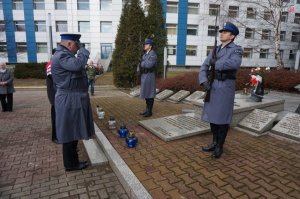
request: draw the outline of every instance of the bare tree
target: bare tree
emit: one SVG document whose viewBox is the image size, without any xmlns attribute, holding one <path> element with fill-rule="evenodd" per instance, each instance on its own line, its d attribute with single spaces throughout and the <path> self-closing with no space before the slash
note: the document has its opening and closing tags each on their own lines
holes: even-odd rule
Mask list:
<svg viewBox="0 0 300 199">
<path fill-rule="evenodd" d="M 261 40 L 257 45 L 258 48 L 264 45 L 270 45 L 274 47 L 275 56 L 276 62 L 276 67 L 279 69 L 284 67 L 284 63 L 283 63 L 280 51 L 280 40 L 282 24 L 282 18 L 285 17 L 283 14 L 287 14 L 288 10 L 291 5 L 289 0 L 232 0 L 229 5 L 236 5 L 246 7 L 253 8 L 253 13 L 252 13 L 255 17 L 255 23 L 257 27 L 254 32 L 259 34 L 263 37 L 265 36 L 263 30 L 269 28 L 271 31 L 269 35 L 268 34 L 269 39 L 265 40 Z M 232 16 L 231 12 L 228 8 L 228 1 L 224 0 L 220 0 L 221 6 L 220 4 L 221 13 L 223 12 L 228 17 L 222 17 L 223 20 L 229 19 L 233 20 L 243 27 L 247 28 L 248 24 L 246 18 L 249 13 L 241 13 L 241 17 Z"/>
</svg>

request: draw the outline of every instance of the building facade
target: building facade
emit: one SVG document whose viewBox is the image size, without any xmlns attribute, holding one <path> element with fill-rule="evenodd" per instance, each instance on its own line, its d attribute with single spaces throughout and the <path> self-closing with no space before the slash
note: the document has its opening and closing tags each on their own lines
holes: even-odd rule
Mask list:
<svg viewBox="0 0 300 199">
<path fill-rule="evenodd" d="M 104 63 L 110 60 L 120 17 L 125 0 L 0 0 L 0 61 L 13 63 L 18 62 L 46 62 L 50 57 L 51 47 L 57 47 L 62 33 L 80 33 L 82 37 L 81 41 L 91 50 L 91 58 L 99 59 Z M 216 30 L 221 28 L 226 21 L 231 21 L 239 27 L 240 33 L 235 42 L 243 47 L 244 51 L 243 66 L 276 66 L 273 27 L 259 17 L 268 17 L 269 13 L 265 13 L 262 9 L 249 1 L 238 2 L 233 0 L 224 1 L 206 0 L 162 0 L 168 38 L 168 60 L 171 65 L 186 66 L 198 66 L 202 64 L 207 55 L 213 48 Z M 280 44 L 280 51 L 285 67 L 294 67 L 300 36 L 300 0 L 286 1 L 286 10 L 282 10 Z M 141 0 L 146 14 L 149 0 Z M 292 5 L 294 12 L 288 12 Z"/>
</svg>

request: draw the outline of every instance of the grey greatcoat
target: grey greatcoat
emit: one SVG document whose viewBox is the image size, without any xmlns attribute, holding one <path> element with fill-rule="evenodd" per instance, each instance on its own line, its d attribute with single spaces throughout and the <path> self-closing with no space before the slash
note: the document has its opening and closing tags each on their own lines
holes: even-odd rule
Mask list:
<svg viewBox="0 0 300 199">
<path fill-rule="evenodd" d="M 144 68 L 149 69 L 153 69 L 153 72 L 143 73 L 142 73 L 141 77 L 141 81 L 140 98 L 144 98 L 145 99 L 150 98 L 154 98 L 156 94 L 156 85 L 155 72 L 154 70 L 156 66 L 157 60 L 157 56 L 155 52 L 156 51 L 150 50 L 149 52 L 144 54 L 141 61 L 141 71 L 145 70 L 144 69 Z"/>
<path fill-rule="evenodd" d="M 0 94 L 10 94 L 14 92 L 15 92 L 14 86 L 13 83 L 13 76 L 11 72 L 7 69 L 3 72 L 0 72 L 0 82 L 7 82 L 7 84 L 5 85 L 0 85 Z"/>
<path fill-rule="evenodd" d="M 210 99 L 210 101 L 205 103 L 203 108 L 202 119 L 207 122 L 215 124 L 230 124 L 232 120 L 234 102 L 235 92 L 235 80 L 231 79 L 227 79 L 223 81 L 215 79 L 212 85 Z M 217 60 L 215 66 L 215 70 L 223 71 L 226 70 L 238 70 L 241 64 L 243 51 L 241 47 L 237 45 L 233 42 L 231 42 L 223 48 L 221 50 L 221 46 L 218 46 L 217 51 Z M 204 82 L 208 81 L 207 77 L 209 68 L 209 63 L 212 57 L 212 53 L 211 52 L 202 65 L 200 69 L 199 78 L 199 83 L 201 84 Z"/>
<path fill-rule="evenodd" d="M 66 143 L 81 139 L 88 139 L 95 133 L 92 115 L 92 111 L 89 98 L 88 91 L 87 79 L 85 70 L 85 66 L 89 57 L 89 53 L 85 48 L 80 48 L 76 56 L 63 46 L 59 46 L 52 58 L 52 63 L 51 70 L 54 83 L 57 89 L 55 96 L 56 132 L 58 143 Z"/>
</svg>

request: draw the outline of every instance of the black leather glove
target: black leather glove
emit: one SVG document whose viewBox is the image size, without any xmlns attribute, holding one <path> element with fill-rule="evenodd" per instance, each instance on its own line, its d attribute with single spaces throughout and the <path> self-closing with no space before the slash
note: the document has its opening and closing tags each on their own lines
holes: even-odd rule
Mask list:
<svg viewBox="0 0 300 199">
<path fill-rule="evenodd" d="M 211 58 L 209 62 L 210 67 L 211 66 L 215 66 L 217 60 L 215 58 Z"/>
<path fill-rule="evenodd" d="M 79 50 L 81 48 L 85 48 L 85 44 L 84 43 L 80 43 L 79 41 L 78 46 Z"/>
<path fill-rule="evenodd" d="M 207 81 L 205 82 L 204 82 L 201 84 L 205 90 L 206 91 L 210 90 L 211 88 L 211 87 L 208 81 Z"/>
</svg>

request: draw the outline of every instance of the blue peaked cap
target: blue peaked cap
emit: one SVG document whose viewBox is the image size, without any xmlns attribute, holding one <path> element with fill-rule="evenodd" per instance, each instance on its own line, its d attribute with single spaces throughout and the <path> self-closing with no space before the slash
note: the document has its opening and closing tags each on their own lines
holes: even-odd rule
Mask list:
<svg viewBox="0 0 300 199">
<path fill-rule="evenodd" d="M 66 40 L 79 41 L 79 40 L 81 36 L 80 34 L 61 34 L 60 37 L 61 35 L 61 40 Z"/>
<path fill-rule="evenodd" d="M 234 35 L 235 35 L 235 36 L 239 34 L 239 30 L 234 24 L 230 22 L 226 22 L 226 23 L 223 28 L 223 30 L 222 28 L 219 32 L 225 31 L 229 31 L 230 32 Z"/>
<path fill-rule="evenodd" d="M 145 44 L 148 44 L 152 46 L 154 45 L 154 41 L 150 39 L 146 38 L 148 39 L 145 39 Z"/>
</svg>

